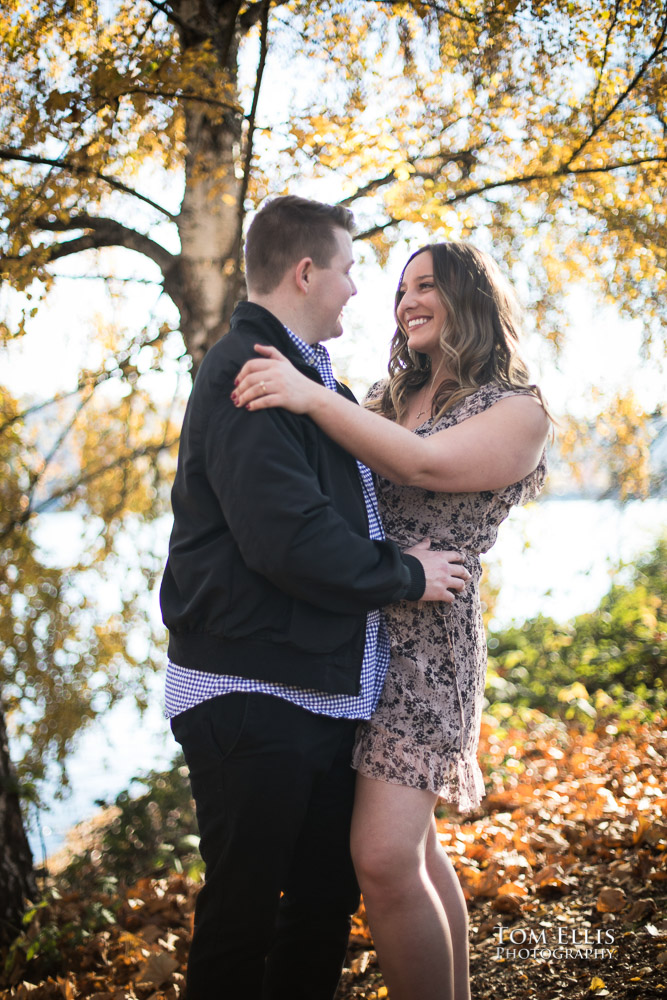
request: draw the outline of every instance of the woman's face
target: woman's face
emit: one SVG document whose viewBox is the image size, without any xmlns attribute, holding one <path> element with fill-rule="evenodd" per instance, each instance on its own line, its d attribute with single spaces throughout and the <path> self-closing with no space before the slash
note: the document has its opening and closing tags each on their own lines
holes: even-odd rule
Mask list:
<svg viewBox="0 0 667 1000">
<path fill-rule="evenodd" d="M 408 340 L 409 348 L 432 357 L 441 353 L 440 338 L 446 319 L 446 310 L 436 290 L 433 273 L 433 259 L 431 251 L 424 251 L 416 256 L 406 267 L 399 290 L 402 296 L 396 309 L 396 317 Z"/>
</svg>

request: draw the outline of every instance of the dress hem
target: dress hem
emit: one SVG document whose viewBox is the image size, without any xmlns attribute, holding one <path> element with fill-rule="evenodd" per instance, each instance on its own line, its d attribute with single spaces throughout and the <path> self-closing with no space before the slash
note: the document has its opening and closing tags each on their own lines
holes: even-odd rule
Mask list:
<svg viewBox="0 0 667 1000">
<path fill-rule="evenodd" d="M 476 757 L 469 755 L 449 758 L 429 748 L 409 743 L 405 739 L 388 737 L 386 733 L 381 735 L 382 760 L 374 752 L 373 739 L 368 730 L 357 739 L 352 758 L 352 767 L 366 777 L 387 782 L 430 791 L 446 801 L 455 805 L 459 812 L 468 812 L 478 807 L 485 794 L 484 780 Z"/>
</svg>

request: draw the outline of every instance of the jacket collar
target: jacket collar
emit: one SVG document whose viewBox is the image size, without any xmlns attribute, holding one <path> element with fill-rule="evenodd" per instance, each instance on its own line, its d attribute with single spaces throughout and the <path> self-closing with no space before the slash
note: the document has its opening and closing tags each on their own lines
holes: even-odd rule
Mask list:
<svg viewBox="0 0 667 1000">
<path fill-rule="evenodd" d="M 289 336 L 283 323 L 272 313 L 264 307 L 256 303 L 244 301 L 237 304 L 230 322 L 230 329 L 247 336 L 251 335 L 251 332 L 243 328 L 244 322 L 261 323 L 262 338 L 275 347 L 293 363 L 311 377 L 321 380 L 318 371 L 307 363 Z M 256 332 L 252 330 L 252 336 L 257 337 Z"/>
</svg>

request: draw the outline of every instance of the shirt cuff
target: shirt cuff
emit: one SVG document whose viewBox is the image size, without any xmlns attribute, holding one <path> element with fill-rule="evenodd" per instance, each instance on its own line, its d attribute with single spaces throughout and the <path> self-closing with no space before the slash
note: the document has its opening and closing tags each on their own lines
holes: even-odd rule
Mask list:
<svg viewBox="0 0 667 1000">
<path fill-rule="evenodd" d="M 406 553 L 402 553 L 402 559 L 409 571 L 410 575 L 410 583 L 403 599 L 409 601 L 417 601 L 423 596 L 426 586 L 426 579 L 422 563 L 415 557 Z"/>
</svg>

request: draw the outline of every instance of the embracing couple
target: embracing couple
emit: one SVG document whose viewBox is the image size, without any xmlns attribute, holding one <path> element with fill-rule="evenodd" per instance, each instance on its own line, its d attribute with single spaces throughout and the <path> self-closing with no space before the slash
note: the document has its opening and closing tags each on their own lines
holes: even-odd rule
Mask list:
<svg viewBox="0 0 667 1000">
<path fill-rule="evenodd" d="M 350 923 L 361 889 L 390 1000 L 469 1000 L 467 907 L 452 864 L 438 841 L 432 812 L 439 795 L 466 810 L 480 803 L 484 786 L 476 758 L 485 677 L 486 651 L 479 601 L 480 553 L 488 550 L 511 506 L 535 497 L 544 482 L 548 417 L 540 394 L 517 353 L 518 317 L 514 296 L 492 259 L 469 244 L 440 242 L 413 254 L 399 279 L 388 379 L 372 387 L 364 409 L 334 376 L 324 341 L 342 335 L 341 310 L 356 291 L 353 278 L 353 218 L 346 209 L 290 196 L 271 200 L 257 213 L 248 231 L 245 254 L 248 301 L 237 305 L 229 333 L 208 352 L 199 370 L 185 416 L 173 494 L 174 524 L 160 599 L 170 635 L 166 701 L 173 731 L 186 756 L 197 813 L 207 877 L 198 896 L 187 978 L 187 1000 L 332 1000 L 344 961 Z"/>
</svg>

